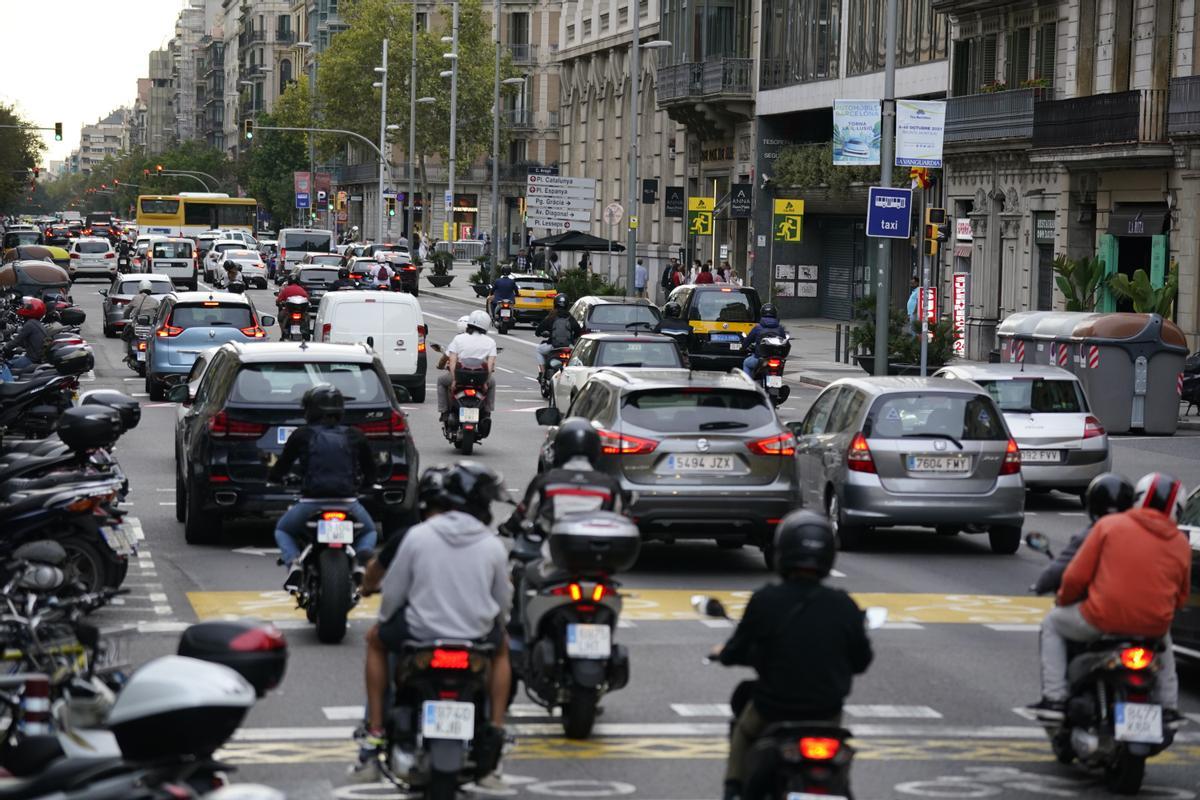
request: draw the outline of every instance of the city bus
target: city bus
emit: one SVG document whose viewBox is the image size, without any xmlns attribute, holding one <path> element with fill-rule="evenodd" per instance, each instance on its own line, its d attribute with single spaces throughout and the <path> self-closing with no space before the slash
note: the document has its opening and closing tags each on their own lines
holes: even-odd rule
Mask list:
<svg viewBox="0 0 1200 800">
<path fill-rule="evenodd" d="M 222 193 L 200 193 L 182 192 L 176 195 L 139 195 L 136 217 L 139 234 L 143 235 L 150 234 L 191 237 L 212 229 L 226 229 L 243 230 L 252 235 L 255 231 L 257 216 L 257 201 L 252 198 L 234 198 Z"/>
</svg>

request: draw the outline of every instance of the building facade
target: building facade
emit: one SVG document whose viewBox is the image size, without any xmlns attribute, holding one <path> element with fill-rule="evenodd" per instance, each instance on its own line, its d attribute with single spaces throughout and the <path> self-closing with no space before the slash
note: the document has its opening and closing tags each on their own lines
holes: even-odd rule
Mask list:
<svg viewBox="0 0 1200 800">
<path fill-rule="evenodd" d="M 148 152 L 152 154 L 161 153 L 173 145 L 177 136 L 177 129 L 173 99 L 174 92 L 172 82 L 172 63 L 170 51 L 166 49 L 152 51 L 149 55 L 149 75 L 150 89 L 146 115 L 145 138 Z"/>
<path fill-rule="evenodd" d="M 95 123 L 81 127 L 77 171 L 89 174 L 99 167 L 106 158 L 115 158 L 129 149 L 132 111 L 126 108 L 119 108 Z"/>
</svg>

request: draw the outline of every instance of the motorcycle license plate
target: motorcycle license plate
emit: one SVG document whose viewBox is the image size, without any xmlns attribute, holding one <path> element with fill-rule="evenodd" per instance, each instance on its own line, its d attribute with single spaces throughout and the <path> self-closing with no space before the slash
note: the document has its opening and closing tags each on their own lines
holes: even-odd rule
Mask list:
<svg viewBox="0 0 1200 800">
<path fill-rule="evenodd" d="M 780 388 L 783 384 L 782 376 L 776 375 L 768 375 L 766 378 L 766 384 L 768 388 Z"/>
<path fill-rule="evenodd" d="M 106 542 L 115 554 L 127 557 L 135 553 L 135 537 L 125 524 L 109 526 L 101 526 L 100 530 Z"/>
<path fill-rule="evenodd" d="M 297 325 L 291 325 L 289 328 L 289 332 L 292 334 L 300 334 L 300 327 Z"/>
<path fill-rule="evenodd" d="M 353 542 L 353 520 L 319 520 L 317 528 L 317 542 L 325 544 L 349 544 Z"/>
<path fill-rule="evenodd" d="M 712 342 L 727 343 L 731 342 L 740 345 L 741 339 L 740 334 L 734 333 L 715 333 L 710 336 Z"/>
<path fill-rule="evenodd" d="M 500 316 L 503 318 L 510 318 L 512 313 L 510 309 L 500 309 Z"/>
<path fill-rule="evenodd" d="M 846 796 L 819 795 L 806 792 L 789 792 L 787 795 L 787 800 L 847 800 Z"/>
<path fill-rule="evenodd" d="M 1118 702 L 1115 709 L 1114 722 L 1114 735 L 1117 741 L 1153 744 L 1159 744 L 1163 742 L 1162 728 L 1162 706 L 1154 704 L 1128 703 Z"/>
<path fill-rule="evenodd" d="M 461 422 L 468 423 L 478 423 L 480 419 L 480 410 L 477 408 L 465 408 L 460 408 L 459 418 Z"/>
<path fill-rule="evenodd" d="M 277 444 L 284 445 L 290 436 L 296 429 L 295 427 L 285 426 L 281 426 L 277 428 Z"/>
<path fill-rule="evenodd" d="M 465 741 L 473 740 L 475 708 L 473 703 L 449 701 L 424 701 L 422 709 L 422 737 L 429 739 L 447 739 Z"/>
<path fill-rule="evenodd" d="M 586 659 L 607 659 L 611 654 L 611 629 L 606 625 L 582 624 L 568 624 L 567 631 L 566 650 L 568 657 Z"/>
<path fill-rule="evenodd" d="M 146 351 L 136 351 L 135 356 L 137 361 L 141 362 L 146 360 Z"/>
</svg>

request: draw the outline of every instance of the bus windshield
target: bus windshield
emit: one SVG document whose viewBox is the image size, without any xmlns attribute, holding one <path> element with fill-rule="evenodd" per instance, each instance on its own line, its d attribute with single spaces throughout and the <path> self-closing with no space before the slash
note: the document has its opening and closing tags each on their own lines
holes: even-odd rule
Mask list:
<svg viewBox="0 0 1200 800">
<path fill-rule="evenodd" d="M 178 213 L 180 204 L 179 199 L 160 199 L 142 198 L 140 201 L 140 213 L 150 215 L 174 215 Z"/>
</svg>

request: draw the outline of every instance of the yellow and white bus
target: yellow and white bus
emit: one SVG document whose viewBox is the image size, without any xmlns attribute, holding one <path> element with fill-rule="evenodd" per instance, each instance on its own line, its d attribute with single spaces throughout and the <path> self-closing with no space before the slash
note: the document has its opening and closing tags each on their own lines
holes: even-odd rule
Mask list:
<svg viewBox="0 0 1200 800">
<path fill-rule="evenodd" d="M 136 217 L 139 234 L 194 237 L 208 230 L 223 229 L 242 230 L 254 234 L 257 217 L 257 201 L 252 198 L 234 198 L 222 193 L 196 193 L 182 192 L 176 195 L 139 195 Z"/>
</svg>

